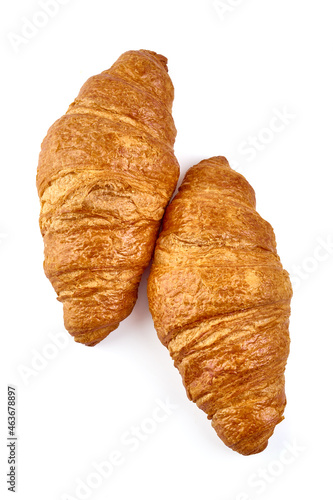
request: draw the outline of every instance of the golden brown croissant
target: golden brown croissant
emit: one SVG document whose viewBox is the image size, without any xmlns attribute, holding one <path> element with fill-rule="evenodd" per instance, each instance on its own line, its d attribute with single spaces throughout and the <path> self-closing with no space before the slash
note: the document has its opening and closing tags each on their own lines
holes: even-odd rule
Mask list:
<svg viewBox="0 0 333 500">
<path fill-rule="evenodd" d="M 110 69 L 88 79 L 65 115 L 53 124 L 42 144 L 37 175 L 37 185 L 41 203 L 40 225 L 45 247 L 44 270 L 63 304 L 65 326 L 78 342 L 94 346 L 117 327 L 121 321 L 129 315 L 136 301 L 138 285 L 143 271 L 150 261 L 162 216 L 178 180 L 179 167 L 173 152 L 176 131 L 171 113 L 174 91 L 167 69 L 167 58 L 150 51 L 141 50 L 125 52 Z"/>
<path fill-rule="evenodd" d="M 285 405 L 284 372 L 289 350 L 289 320 L 292 291 L 288 273 L 283 269 L 276 251 L 276 244 L 273 229 L 255 210 L 255 193 L 244 177 L 231 169 L 224 157 L 216 157 L 201 162 L 188 171 L 178 193 L 166 210 L 162 231 L 156 245 L 153 264 L 148 282 L 149 305 L 158 335 L 162 343 L 167 346 L 176 366 L 181 373 L 188 397 L 206 412 L 216 432 L 226 445 L 244 455 L 258 453 L 264 449 L 277 424 L 282 420 Z"/>
</svg>

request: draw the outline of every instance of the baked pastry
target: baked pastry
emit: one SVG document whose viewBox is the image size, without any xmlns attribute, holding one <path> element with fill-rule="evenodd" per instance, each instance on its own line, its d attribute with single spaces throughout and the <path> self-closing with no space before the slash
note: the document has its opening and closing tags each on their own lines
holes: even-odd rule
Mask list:
<svg viewBox="0 0 333 500">
<path fill-rule="evenodd" d="M 182 377 L 189 399 L 193 401 L 206 413 L 219 437 L 231 448 L 245 456 L 263 451 L 275 427 L 282 420 L 286 402 L 284 372 L 289 350 L 289 320 L 292 291 L 288 273 L 283 268 L 277 253 L 273 228 L 255 211 L 255 193 L 244 177 L 231 169 L 225 157 L 216 157 L 203 161 L 189 169 L 177 194 L 167 209 L 155 250 L 153 263 L 148 282 L 149 306 L 159 338 L 168 349 Z"/>
<path fill-rule="evenodd" d="M 44 239 L 45 253 L 44 269 L 58 296 L 58 300 L 63 303 L 65 327 L 76 341 L 93 346 L 118 327 L 120 321 L 129 315 L 136 301 L 138 286 L 143 272 L 150 260 L 164 210 L 176 186 L 179 174 L 179 166 L 173 152 L 176 131 L 171 113 L 174 94 L 174 89 L 168 73 L 166 58 L 151 51 L 139 50 L 123 53 L 111 68 L 91 78 L 83 85 L 78 96 L 64 115 L 51 126 L 42 144 L 37 173 L 37 186 L 41 204 L 40 227 Z"/>
</svg>

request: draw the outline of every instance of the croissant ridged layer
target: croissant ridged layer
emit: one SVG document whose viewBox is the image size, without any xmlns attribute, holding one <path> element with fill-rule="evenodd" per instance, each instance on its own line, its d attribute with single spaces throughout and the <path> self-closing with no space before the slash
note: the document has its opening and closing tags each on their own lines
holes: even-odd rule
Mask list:
<svg viewBox="0 0 333 500">
<path fill-rule="evenodd" d="M 90 78 L 82 87 L 78 96 L 64 115 L 51 126 L 42 144 L 37 173 L 37 187 L 41 203 L 40 226 L 44 241 L 45 254 L 44 269 L 63 305 L 65 326 L 78 342 L 94 346 L 117 327 L 121 321 L 129 315 L 136 301 L 138 286 L 143 272 L 151 258 L 161 219 L 178 180 L 179 167 L 173 151 L 176 131 L 171 113 L 174 91 L 167 69 L 167 58 L 150 51 L 140 50 L 125 52 L 110 69 Z"/>
<path fill-rule="evenodd" d="M 278 257 L 273 229 L 255 210 L 255 193 L 244 177 L 231 169 L 225 157 L 215 157 L 204 161 L 189 169 L 178 193 L 166 210 L 162 229 L 155 248 L 154 259 L 148 282 L 149 305 L 159 338 L 168 349 L 182 377 L 189 399 L 193 401 L 206 413 L 219 437 L 232 449 L 244 455 L 254 454 L 264 450 L 275 427 L 282 420 L 285 406 L 284 372 L 289 350 L 289 320 L 292 291 L 288 273 L 283 268 Z"/>
</svg>

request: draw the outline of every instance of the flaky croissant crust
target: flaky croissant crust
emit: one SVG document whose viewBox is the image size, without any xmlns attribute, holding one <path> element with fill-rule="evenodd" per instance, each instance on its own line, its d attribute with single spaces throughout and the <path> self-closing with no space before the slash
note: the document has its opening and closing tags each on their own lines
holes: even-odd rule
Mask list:
<svg viewBox="0 0 333 500">
<path fill-rule="evenodd" d="M 65 326 L 78 342 L 93 346 L 116 328 L 131 311 L 136 301 L 138 285 L 143 271 L 150 261 L 162 216 L 178 180 L 179 167 L 173 152 L 176 131 L 171 113 L 174 91 L 167 69 L 167 58 L 150 51 L 140 50 L 125 52 L 110 69 L 90 78 L 82 87 L 78 96 L 63 116 L 52 125 L 42 144 L 37 173 L 37 187 L 41 203 L 40 228 L 44 239 L 45 253 L 44 269 L 63 304 Z"/>
<path fill-rule="evenodd" d="M 276 244 L 273 229 L 255 210 L 255 193 L 244 177 L 231 169 L 225 158 L 215 157 L 199 163 L 188 171 L 178 193 L 166 210 L 162 231 L 156 245 L 153 264 L 148 282 L 149 305 L 159 338 L 168 349 L 182 377 L 189 399 L 195 402 L 206 413 L 218 435 L 228 446 L 244 455 L 258 453 L 264 449 L 277 424 L 282 420 L 286 402 L 284 386 L 284 370 L 289 351 L 289 320 L 292 291 L 288 273 L 283 269 L 276 251 Z"/>
</svg>

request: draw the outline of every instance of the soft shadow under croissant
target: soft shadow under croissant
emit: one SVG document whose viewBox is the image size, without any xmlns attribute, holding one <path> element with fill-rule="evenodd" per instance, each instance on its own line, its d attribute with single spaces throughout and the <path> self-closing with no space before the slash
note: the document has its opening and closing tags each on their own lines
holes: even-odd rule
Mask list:
<svg viewBox="0 0 333 500">
<path fill-rule="evenodd" d="M 182 377 L 189 399 L 193 401 L 206 413 L 219 437 L 231 448 L 244 455 L 257 453 L 265 449 L 276 425 L 282 420 L 285 406 L 284 372 L 289 350 L 289 320 L 292 291 L 288 274 L 283 268 L 278 257 L 273 229 L 255 210 L 255 193 L 244 177 L 231 169 L 224 157 L 216 157 L 201 162 L 188 171 L 178 193 L 166 210 L 162 231 L 157 242 L 151 271 L 148 282 L 149 305 L 159 338 L 168 349 Z"/>
<path fill-rule="evenodd" d="M 173 152 L 176 131 L 171 113 L 174 91 L 167 69 L 167 58 L 150 51 L 141 50 L 125 52 L 110 69 L 89 79 L 82 87 L 78 96 L 63 116 L 52 125 L 42 144 L 37 175 L 37 186 L 41 203 L 40 226 L 44 240 L 45 252 L 44 269 L 63 305 L 65 326 L 78 342 L 93 346 L 116 328 L 120 322 L 129 315 L 136 301 L 138 286 L 143 272 L 151 258 L 161 218 L 178 180 L 179 167 Z"/>
</svg>

